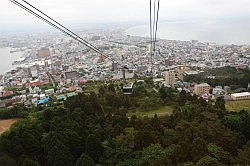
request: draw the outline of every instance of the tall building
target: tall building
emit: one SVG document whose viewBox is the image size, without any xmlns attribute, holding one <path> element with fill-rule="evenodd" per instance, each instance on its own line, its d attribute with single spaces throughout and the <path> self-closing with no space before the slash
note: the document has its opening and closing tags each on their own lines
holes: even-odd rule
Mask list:
<svg viewBox="0 0 250 166">
<path fill-rule="evenodd" d="M 194 86 L 194 92 L 196 95 L 209 94 L 209 92 L 211 88 L 209 84 L 205 83 L 201 84 L 198 84 Z"/>
<path fill-rule="evenodd" d="M 170 71 L 166 71 L 165 76 L 165 81 L 166 85 L 168 85 L 172 86 L 173 85 L 175 81 L 176 75 L 175 71 L 171 70 Z"/>
<path fill-rule="evenodd" d="M 46 69 L 47 67 L 48 69 L 49 65 L 48 61 L 45 61 L 44 63 Z"/>
<path fill-rule="evenodd" d="M 38 52 L 38 58 L 46 58 L 50 56 L 50 52 L 49 48 L 46 48 L 45 47 L 41 48 Z"/>
</svg>

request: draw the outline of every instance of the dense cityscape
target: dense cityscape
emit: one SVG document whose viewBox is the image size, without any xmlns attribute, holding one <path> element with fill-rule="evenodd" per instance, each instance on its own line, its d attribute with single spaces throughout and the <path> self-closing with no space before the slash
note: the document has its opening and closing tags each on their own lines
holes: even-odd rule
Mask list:
<svg viewBox="0 0 250 166">
<path fill-rule="evenodd" d="M 206 43 L 195 40 L 189 41 L 175 41 L 160 39 L 157 41 L 157 45 L 151 62 L 150 46 L 149 39 L 141 37 L 127 35 L 125 29 L 118 29 L 85 31 L 78 33 L 83 37 L 101 50 L 107 55 L 115 61 L 112 61 L 92 51 L 88 48 L 70 38 L 59 33 L 44 33 L 27 35 L 1 39 L 1 47 L 12 47 L 11 52 L 19 51 L 23 51 L 23 56 L 12 63 L 16 68 L 3 75 L 1 79 L 0 97 L 8 98 L 0 101 L 2 107 L 11 106 L 16 103 L 22 103 L 27 106 L 43 104 L 47 97 L 55 97 L 60 100 L 84 91 L 83 86 L 88 81 L 120 80 L 123 78 L 122 69 L 123 64 L 127 66 L 126 75 L 126 79 L 131 79 L 136 77 L 141 78 L 149 76 L 153 76 L 154 80 L 158 81 L 167 86 L 194 93 L 201 96 L 207 100 L 210 97 L 217 94 L 223 94 L 226 100 L 235 100 L 234 94 L 229 96 L 227 91 L 232 89 L 228 86 L 223 87 L 219 85 L 212 87 L 205 82 L 205 84 L 199 84 L 195 82 L 185 82 L 183 77 L 187 75 L 195 75 L 204 72 L 203 70 L 209 68 L 221 68 L 229 66 L 242 69 L 250 67 L 250 47 L 246 45 L 220 45 L 213 43 Z M 235 95 L 242 95 L 249 99 L 250 95 L 246 90 L 246 92 Z M 202 91 L 198 90 L 199 85 L 207 90 Z M 214 92 L 209 94 L 210 88 L 214 88 Z M 247 89 L 249 87 L 239 87 Z M 213 78 L 214 76 L 208 76 Z"/>
</svg>

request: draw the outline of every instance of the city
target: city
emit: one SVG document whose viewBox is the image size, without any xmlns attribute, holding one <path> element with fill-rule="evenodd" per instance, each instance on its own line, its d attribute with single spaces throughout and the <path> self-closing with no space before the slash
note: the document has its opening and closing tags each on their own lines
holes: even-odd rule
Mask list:
<svg viewBox="0 0 250 166">
<path fill-rule="evenodd" d="M 127 35 L 125 29 L 101 30 L 82 32 L 79 34 L 85 38 L 117 62 L 115 63 L 101 56 L 68 37 L 64 36 L 59 33 L 37 34 L 29 35 L 22 37 L 15 37 L 7 39 L 1 39 L 1 47 L 12 47 L 14 51 L 22 50 L 23 54 L 22 58 L 12 63 L 17 68 L 8 72 L 2 76 L 0 89 L 1 97 L 9 98 L 1 101 L 1 106 L 12 106 L 16 103 L 22 103 L 27 106 L 42 104 L 46 97 L 55 97 L 59 99 L 65 99 L 70 96 L 83 92 L 82 86 L 88 81 L 122 80 L 122 65 L 126 65 L 128 69 L 126 72 L 126 78 L 131 79 L 135 77 L 141 78 L 151 76 L 161 81 L 165 85 L 189 92 L 193 92 L 199 96 L 203 96 L 207 101 L 210 96 L 209 91 L 212 87 L 217 94 L 224 93 L 227 100 L 233 100 L 233 98 L 227 95 L 227 86 L 223 89 L 221 85 L 215 87 L 205 84 L 206 91 L 202 92 L 197 92 L 197 86 L 203 86 L 193 82 L 184 82 L 183 75 L 191 75 L 200 73 L 207 68 L 220 68 L 228 66 L 238 68 L 250 68 L 250 46 L 244 45 L 240 46 L 236 45 L 218 45 L 214 43 L 203 43 L 196 40 L 188 41 L 175 41 L 160 39 L 157 42 L 157 47 L 151 62 L 149 38 L 139 37 Z M 245 91 L 246 99 L 250 99 L 250 94 Z M 7 97 L 12 95 L 12 99 Z M 16 91 L 9 89 L 17 89 Z"/>
</svg>

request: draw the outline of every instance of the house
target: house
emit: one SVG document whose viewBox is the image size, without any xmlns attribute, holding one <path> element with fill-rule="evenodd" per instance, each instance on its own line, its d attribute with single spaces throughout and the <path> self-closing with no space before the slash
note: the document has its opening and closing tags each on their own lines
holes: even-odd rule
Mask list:
<svg viewBox="0 0 250 166">
<path fill-rule="evenodd" d="M 2 86 L 0 86 L 0 93 L 4 91 L 4 87 Z"/>
<path fill-rule="evenodd" d="M 213 88 L 212 94 L 215 95 L 221 95 L 225 93 L 221 86 L 216 86 L 218 87 Z"/>
<path fill-rule="evenodd" d="M 38 101 L 38 99 L 36 98 L 32 98 L 31 103 L 37 105 Z"/>
<path fill-rule="evenodd" d="M 66 95 L 62 94 L 57 96 L 56 95 L 57 100 L 61 101 L 62 100 L 66 100 L 67 99 Z"/>
<path fill-rule="evenodd" d="M 77 95 L 77 93 L 75 92 L 70 92 L 72 93 L 67 93 L 67 97 L 72 97 Z"/>
<path fill-rule="evenodd" d="M 40 94 L 40 96 L 39 96 L 41 100 L 46 98 L 46 95 L 44 94 Z"/>
<path fill-rule="evenodd" d="M 43 84 L 42 82 L 38 81 L 34 82 L 32 82 L 26 83 L 26 86 L 39 86 Z"/>
<path fill-rule="evenodd" d="M 45 93 L 47 96 L 52 95 L 55 93 L 54 90 L 55 89 L 47 89 L 49 90 L 45 90 Z"/>
<path fill-rule="evenodd" d="M 41 91 L 39 87 L 35 87 L 34 86 L 33 93 L 39 93 Z"/>
<path fill-rule="evenodd" d="M 8 96 L 14 94 L 14 92 L 12 91 L 4 91 L 2 96 Z"/>
<path fill-rule="evenodd" d="M 77 90 L 76 86 L 70 86 L 68 89 L 68 91 L 76 91 Z"/>
</svg>

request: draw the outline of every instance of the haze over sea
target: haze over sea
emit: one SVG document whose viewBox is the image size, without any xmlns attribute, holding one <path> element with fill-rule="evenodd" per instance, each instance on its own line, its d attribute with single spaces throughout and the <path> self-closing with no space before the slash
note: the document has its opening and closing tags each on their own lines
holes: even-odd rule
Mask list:
<svg viewBox="0 0 250 166">
<path fill-rule="evenodd" d="M 198 40 L 204 42 L 213 42 L 219 44 L 227 44 L 250 45 L 250 18 L 249 17 L 245 18 L 238 18 L 216 19 L 193 19 L 175 20 L 159 21 L 159 25 L 158 32 L 157 36 L 162 39 L 177 40 L 189 41 L 192 40 Z M 136 26 L 129 29 L 126 32 L 131 35 L 135 36 L 139 36 L 148 37 L 149 35 L 149 25 L 139 25 L 141 26 Z"/>
</svg>

